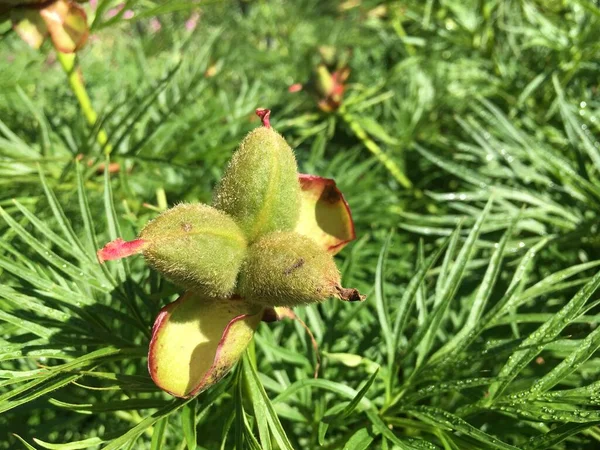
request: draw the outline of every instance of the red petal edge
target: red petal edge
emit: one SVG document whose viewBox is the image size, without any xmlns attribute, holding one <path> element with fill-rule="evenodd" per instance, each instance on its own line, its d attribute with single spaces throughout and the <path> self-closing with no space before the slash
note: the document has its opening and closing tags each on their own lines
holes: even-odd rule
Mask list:
<svg viewBox="0 0 600 450">
<path fill-rule="evenodd" d="M 324 186 L 324 191 L 329 188 L 328 197 L 328 201 L 334 203 L 338 201 L 342 201 L 342 203 L 347 212 L 350 219 L 351 235 L 350 239 L 341 242 L 328 248 L 328 252 L 333 252 L 340 247 L 344 246 L 350 242 L 356 239 L 356 235 L 354 223 L 349 205 L 341 192 L 337 187 L 335 180 L 314 175 L 298 173 L 298 176 L 300 184 L 302 190 L 308 190 L 311 184 L 316 183 L 322 183 Z"/>
<path fill-rule="evenodd" d="M 161 309 L 153 325 L 151 338 L 149 346 L 148 359 L 148 371 L 155 384 L 170 394 L 178 398 L 179 396 L 163 388 L 154 376 L 156 369 L 157 363 L 156 363 L 153 350 L 155 345 L 158 332 L 171 311 L 176 305 L 190 295 L 190 293 L 186 293 L 178 298 L 177 300 L 167 305 Z"/>
<path fill-rule="evenodd" d="M 125 241 L 119 237 L 117 239 L 108 243 L 101 249 L 97 251 L 97 257 L 100 263 L 111 260 L 115 260 L 130 256 L 141 252 L 148 242 L 142 239 L 137 239 L 130 241 Z"/>
<path fill-rule="evenodd" d="M 216 350 L 212 365 L 196 388 L 191 391 L 186 397 L 187 398 L 195 396 L 204 386 L 206 382 L 210 377 L 214 371 L 217 365 L 223 345 L 227 339 L 228 333 L 233 324 L 239 321 L 251 316 L 250 314 L 243 314 L 233 318 L 227 325 L 225 328 L 217 346 L 217 350 Z M 221 376 L 211 382 L 215 384 L 229 372 L 230 370 L 223 372 Z"/>
<path fill-rule="evenodd" d="M 163 323 L 167 318 L 172 309 L 180 302 L 184 301 L 192 293 L 186 293 L 175 301 L 162 308 L 153 326 L 151 340 L 149 345 L 148 360 L 148 371 L 152 379 L 156 385 L 166 392 L 175 397 L 184 398 L 189 398 L 195 396 L 204 386 L 206 381 L 211 375 L 216 367 L 220 354 L 221 350 L 226 339 L 231 326 L 239 320 L 243 320 L 252 315 L 248 314 L 242 314 L 231 319 L 225 328 L 218 344 L 213 363 L 202 379 L 194 389 L 184 396 L 178 395 L 162 387 L 160 382 L 154 376 L 157 366 L 154 356 L 154 347 L 156 343 L 157 335 Z M 229 372 L 224 372 L 223 375 L 224 376 Z M 216 383 L 218 379 L 213 382 Z"/>
</svg>

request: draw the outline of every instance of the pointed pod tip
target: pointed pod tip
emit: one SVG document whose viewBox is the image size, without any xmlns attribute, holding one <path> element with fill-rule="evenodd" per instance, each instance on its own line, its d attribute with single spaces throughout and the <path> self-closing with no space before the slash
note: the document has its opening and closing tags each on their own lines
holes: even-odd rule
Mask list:
<svg viewBox="0 0 600 450">
<path fill-rule="evenodd" d="M 269 109 L 259 108 L 255 110 L 256 115 L 261 119 L 263 126 L 267 128 L 271 128 L 270 121 L 270 115 L 271 111 Z"/>
<path fill-rule="evenodd" d="M 344 301 L 353 302 L 361 302 L 365 300 L 366 296 L 359 293 L 357 289 L 348 288 L 344 288 L 338 285 L 336 288 L 339 298 Z"/>
<path fill-rule="evenodd" d="M 101 249 L 97 251 L 97 258 L 100 263 L 111 260 L 116 260 L 136 254 L 143 250 L 147 243 L 144 239 L 137 239 L 130 241 L 125 241 L 121 238 L 117 238 L 117 239 L 108 243 Z"/>
</svg>

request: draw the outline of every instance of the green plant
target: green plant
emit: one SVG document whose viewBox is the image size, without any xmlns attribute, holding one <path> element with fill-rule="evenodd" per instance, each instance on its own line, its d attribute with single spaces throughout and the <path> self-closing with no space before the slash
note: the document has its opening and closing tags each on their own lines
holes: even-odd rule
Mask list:
<svg viewBox="0 0 600 450">
<path fill-rule="evenodd" d="M 194 33 L 183 27 L 188 13 L 175 11 L 180 2 L 169 2 L 172 14 L 161 16 L 162 30 L 153 34 L 143 14 L 160 12 L 146 1 L 130 21 L 101 18 L 92 28 L 100 39 L 78 55 L 99 120 L 90 128 L 65 84 L 61 68 L 31 51 L 12 34 L 3 39 L 0 58 L 16 55 L 13 63 L 0 66 L 0 174 L 2 216 L 0 250 L 0 448 L 223 448 L 590 449 L 598 445 L 598 292 L 600 256 L 597 239 L 598 43 L 599 16 L 596 2 L 586 0 L 532 1 L 321 2 L 309 0 L 212 4 L 206 7 Z M 267 103 L 277 112 L 277 127 L 295 150 L 301 170 L 335 179 L 352 208 L 358 239 L 337 255 L 344 284 L 357 286 L 369 299 L 357 305 L 331 301 L 296 309 L 295 314 L 308 326 L 319 349 L 298 320 L 259 325 L 246 354 L 225 378 L 193 399 L 173 399 L 156 387 L 147 373 L 146 358 L 152 323 L 162 307 L 177 298 L 177 289 L 137 258 L 99 266 L 94 251 L 119 236 L 132 240 L 147 221 L 177 202 L 208 202 L 230 155 L 252 124 L 252 110 Z M 342 105 L 353 120 L 322 111 L 306 92 L 286 93 L 289 85 L 309 79 L 319 45 L 352 50 Z M 404 188 L 366 143 L 373 142 L 408 178 L 412 187 Z M 96 136 L 102 128 L 112 149 L 108 161 Z"/>
</svg>

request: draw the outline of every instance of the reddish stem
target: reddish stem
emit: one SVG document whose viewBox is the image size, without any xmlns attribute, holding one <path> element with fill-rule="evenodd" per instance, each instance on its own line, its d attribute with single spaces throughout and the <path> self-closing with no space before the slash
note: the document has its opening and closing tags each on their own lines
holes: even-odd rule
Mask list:
<svg viewBox="0 0 600 450">
<path fill-rule="evenodd" d="M 255 112 L 257 116 L 261 119 L 263 125 L 267 128 L 271 128 L 270 121 L 270 115 L 271 111 L 269 109 L 259 108 L 255 110 Z"/>
</svg>

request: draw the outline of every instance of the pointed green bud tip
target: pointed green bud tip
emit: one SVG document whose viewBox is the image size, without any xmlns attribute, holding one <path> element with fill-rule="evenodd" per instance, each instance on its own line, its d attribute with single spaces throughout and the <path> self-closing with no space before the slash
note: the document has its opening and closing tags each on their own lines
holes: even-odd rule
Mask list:
<svg viewBox="0 0 600 450">
<path fill-rule="evenodd" d="M 233 293 L 238 272 L 246 253 L 246 239 L 236 223 L 225 214 L 211 207 L 201 204 L 180 204 L 166 211 L 150 222 L 143 228 L 138 239 L 128 242 L 118 239 L 109 243 L 97 253 L 100 262 L 122 258 L 141 252 L 150 266 L 178 285 L 186 288 L 198 290 L 211 297 L 227 297 Z"/>
<path fill-rule="evenodd" d="M 316 88 L 319 95 L 324 98 L 328 97 L 332 93 L 335 86 L 334 80 L 331 74 L 325 65 L 322 64 L 316 67 Z"/>
<path fill-rule="evenodd" d="M 198 394 L 216 383 L 225 376 L 239 359 L 250 341 L 262 318 L 262 309 L 237 298 L 210 299 L 189 291 L 179 299 L 163 308 L 156 320 L 153 328 L 148 358 L 148 369 L 153 380 L 160 388 L 177 397 L 190 397 Z"/>
<path fill-rule="evenodd" d="M 249 247 L 248 254 L 240 273 L 238 288 L 240 295 L 249 301 L 266 307 L 281 306 L 291 307 L 302 304 L 307 304 L 324 301 L 328 298 L 333 297 L 346 301 L 361 301 L 365 298 L 355 289 L 348 289 L 341 286 L 340 274 L 331 255 L 311 239 L 294 232 L 275 232 L 265 236 Z"/>
<path fill-rule="evenodd" d="M 292 150 L 283 137 L 270 127 L 270 110 L 258 108 L 257 112 L 264 125 L 255 129 L 247 135 L 232 158 L 220 183 L 215 192 L 213 203 L 215 207 L 231 216 L 238 224 L 251 243 L 262 235 L 275 231 L 293 231 L 299 218 L 300 194 L 300 187 L 297 175 L 297 164 Z"/>
</svg>

